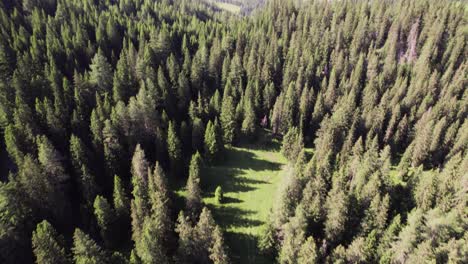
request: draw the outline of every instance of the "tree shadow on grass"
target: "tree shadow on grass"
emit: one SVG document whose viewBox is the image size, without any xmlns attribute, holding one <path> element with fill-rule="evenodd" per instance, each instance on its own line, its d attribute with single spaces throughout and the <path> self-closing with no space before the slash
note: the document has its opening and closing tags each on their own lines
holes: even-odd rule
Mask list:
<svg viewBox="0 0 468 264">
<path fill-rule="evenodd" d="M 280 163 L 273 162 L 265 160 L 259 159 L 253 153 L 240 149 L 230 148 L 225 150 L 225 154 L 226 160 L 223 162 L 221 167 L 229 167 L 239 169 L 248 169 L 256 171 L 271 170 L 277 170 L 281 167 Z"/>
<path fill-rule="evenodd" d="M 224 193 L 231 192 L 245 192 L 255 190 L 255 188 L 249 185 L 257 183 L 255 181 L 241 177 L 242 172 L 238 169 L 230 168 L 213 167 L 203 172 L 201 180 L 201 185 L 204 192 L 208 194 L 213 195 L 217 186 L 221 186 Z"/>
<path fill-rule="evenodd" d="M 250 140 L 242 140 L 238 142 L 235 146 L 256 150 L 271 151 L 280 151 L 281 147 L 281 138 L 283 138 L 279 135 L 273 135 L 271 131 L 265 129 L 261 129 L 255 139 L 248 141 Z"/>
<path fill-rule="evenodd" d="M 253 227 L 262 225 L 264 222 L 259 220 L 251 219 L 248 217 L 256 212 L 253 211 L 240 209 L 235 207 L 227 206 L 219 206 L 215 208 L 209 205 L 210 209 L 213 213 L 213 215 L 217 222 L 219 224 L 225 228 Z"/>
<path fill-rule="evenodd" d="M 225 205 L 239 203 L 244 202 L 241 200 L 236 198 L 225 196 L 224 195 L 222 202 L 223 205 Z"/>
</svg>

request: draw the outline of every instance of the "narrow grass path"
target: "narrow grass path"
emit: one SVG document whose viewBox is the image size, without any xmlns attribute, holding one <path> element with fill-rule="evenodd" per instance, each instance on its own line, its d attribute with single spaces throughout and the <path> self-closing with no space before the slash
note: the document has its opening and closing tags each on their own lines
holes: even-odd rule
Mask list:
<svg viewBox="0 0 468 264">
<path fill-rule="evenodd" d="M 266 222 L 275 199 L 275 195 L 281 180 L 281 170 L 286 161 L 279 151 L 279 143 L 275 141 L 267 141 L 248 146 L 227 148 L 223 160 L 218 162 L 216 166 L 207 167 L 203 172 L 201 180 L 205 203 L 210 207 L 217 223 L 224 229 L 226 241 L 230 251 L 230 255 L 233 263 L 272 263 L 260 255 L 257 248 L 257 242 L 263 226 Z M 217 186 L 221 186 L 224 192 L 224 202 L 218 205 L 214 198 L 214 193 Z"/>
</svg>

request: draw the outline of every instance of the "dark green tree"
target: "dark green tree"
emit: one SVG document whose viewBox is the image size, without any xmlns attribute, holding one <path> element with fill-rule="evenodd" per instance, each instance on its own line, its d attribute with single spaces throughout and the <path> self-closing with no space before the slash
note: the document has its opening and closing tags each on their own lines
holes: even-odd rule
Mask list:
<svg viewBox="0 0 468 264">
<path fill-rule="evenodd" d="M 72 247 L 73 255 L 73 259 L 75 263 L 80 264 L 89 264 L 108 263 L 106 254 L 101 247 L 97 245 L 95 241 L 82 231 L 80 229 L 76 229 L 73 236 L 73 249 Z"/>
<path fill-rule="evenodd" d="M 33 251 L 36 259 L 37 263 L 51 264 L 55 263 L 62 264 L 66 264 L 71 263 L 63 246 L 63 242 L 61 237 L 57 233 L 50 223 L 45 220 L 38 224 L 35 231 L 33 231 L 32 238 Z"/>
<path fill-rule="evenodd" d="M 200 176 L 202 165 L 202 160 L 200 155 L 198 152 L 192 156 L 189 168 L 189 176 L 187 181 L 186 190 L 187 188 L 186 206 L 189 217 L 193 220 L 197 219 L 198 215 L 202 208 L 203 203 L 201 195 L 202 193 L 200 186 Z"/>
</svg>

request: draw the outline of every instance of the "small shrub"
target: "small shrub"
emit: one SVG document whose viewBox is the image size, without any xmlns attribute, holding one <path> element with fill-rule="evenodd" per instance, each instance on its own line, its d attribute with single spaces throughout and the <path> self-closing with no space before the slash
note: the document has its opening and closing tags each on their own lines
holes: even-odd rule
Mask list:
<svg viewBox="0 0 468 264">
<path fill-rule="evenodd" d="M 218 186 L 215 191 L 215 198 L 218 203 L 221 204 L 223 200 L 223 191 L 221 187 L 219 186 Z"/>
</svg>

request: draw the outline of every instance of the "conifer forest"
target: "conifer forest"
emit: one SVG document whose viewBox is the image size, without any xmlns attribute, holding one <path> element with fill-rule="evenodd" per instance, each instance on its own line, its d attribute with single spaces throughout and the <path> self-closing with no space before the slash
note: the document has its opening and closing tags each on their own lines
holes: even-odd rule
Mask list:
<svg viewBox="0 0 468 264">
<path fill-rule="evenodd" d="M 360 263 L 365 264 L 468 263 L 468 2 L 462 0 L 0 0 L 0 264 L 267 264 Z"/>
</svg>

